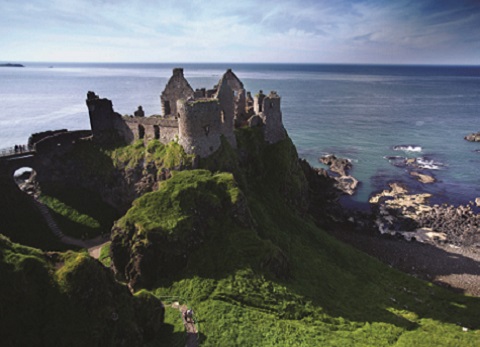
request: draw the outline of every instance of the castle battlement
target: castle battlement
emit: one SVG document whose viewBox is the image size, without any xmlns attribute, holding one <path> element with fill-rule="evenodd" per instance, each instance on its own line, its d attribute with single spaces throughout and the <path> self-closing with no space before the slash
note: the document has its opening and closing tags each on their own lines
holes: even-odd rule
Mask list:
<svg viewBox="0 0 480 347">
<path fill-rule="evenodd" d="M 133 116 L 121 116 L 113 110 L 112 102 L 107 99 L 102 99 L 92 92 L 87 93 L 87 102 L 94 141 L 101 143 L 110 141 L 112 134 L 128 143 L 142 138 L 145 142 L 156 139 L 165 144 L 177 139 L 187 153 L 205 157 L 209 156 L 220 147 L 222 135 L 236 149 L 236 142 L 234 128 L 244 126 L 263 127 L 266 141 L 270 143 L 278 142 L 287 136 L 283 126 L 280 105 L 281 98 L 276 92 L 272 92 L 266 97 L 261 90 L 253 99 L 250 92 L 246 91 L 243 84 L 231 69 L 227 70 L 216 86 L 211 89 L 202 88 L 194 90 L 185 78 L 182 68 L 175 68 L 172 75 L 160 97 L 162 114 L 146 117 L 142 107 L 138 107 Z"/>
</svg>

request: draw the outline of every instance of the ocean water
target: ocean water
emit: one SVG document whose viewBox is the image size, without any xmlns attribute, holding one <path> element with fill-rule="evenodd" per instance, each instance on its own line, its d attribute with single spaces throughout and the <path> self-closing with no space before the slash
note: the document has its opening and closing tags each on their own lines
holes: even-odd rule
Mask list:
<svg viewBox="0 0 480 347">
<path fill-rule="evenodd" d="M 361 181 L 360 189 L 349 202 L 358 206 L 365 206 L 371 193 L 386 188 L 388 182 L 399 181 L 408 185 L 412 190 L 434 193 L 434 202 L 465 203 L 480 196 L 480 143 L 469 143 L 462 138 L 472 132 L 480 131 L 480 67 L 450 66 L 305 65 L 277 64 L 71 64 L 25 63 L 26 68 L 0 68 L 0 148 L 25 143 L 31 133 L 64 128 L 75 130 L 89 128 L 88 113 L 85 103 L 86 93 L 91 90 L 113 101 L 114 109 L 121 114 L 132 114 L 140 104 L 147 114 L 161 114 L 159 97 L 174 67 L 183 67 L 185 75 L 193 88 L 213 87 L 227 68 L 232 68 L 253 95 L 261 89 L 265 92 L 275 90 L 281 95 L 284 125 L 302 157 L 319 167 L 318 158 L 327 153 L 351 159 L 353 164 L 352 175 Z M 402 162 L 406 158 L 416 158 L 425 173 L 433 174 L 438 181 L 430 185 L 422 185 L 409 175 Z"/>
</svg>

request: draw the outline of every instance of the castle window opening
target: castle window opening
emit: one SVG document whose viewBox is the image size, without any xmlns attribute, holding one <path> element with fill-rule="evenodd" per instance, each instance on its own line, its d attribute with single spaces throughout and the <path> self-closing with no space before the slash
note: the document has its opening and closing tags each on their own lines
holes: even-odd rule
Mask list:
<svg viewBox="0 0 480 347">
<path fill-rule="evenodd" d="M 225 123 L 225 114 L 223 110 L 221 112 L 221 122 L 224 123 Z"/>
<path fill-rule="evenodd" d="M 205 125 L 207 126 L 204 126 L 205 135 L 208 136 L 209 132 L 209 125 Z"/>
<path fill-rule="evenodd" d="M 152 126 L 154 127 L 154 138 L 158 140 L 159 138 L 160 140 L 160 127 L 157 125 Z"/>
<path fill-rule="evenodd" d="M 171 110 L 170 103 L 169 101 L 164 101 L 164 115 L 169 115 L 171 114 Z"/>
<path fill-rule="evenodd" d="M 270 102 L 270 109 L 274 108 L 273 107 L 273 102 Z"/>
<path fill-rule="evenodd" d="M 138 125 L 138 129 L 139 139 L 143 139 L 145 135 L 145 130 L 144 126 L 140 125 Z"/>
</svg>

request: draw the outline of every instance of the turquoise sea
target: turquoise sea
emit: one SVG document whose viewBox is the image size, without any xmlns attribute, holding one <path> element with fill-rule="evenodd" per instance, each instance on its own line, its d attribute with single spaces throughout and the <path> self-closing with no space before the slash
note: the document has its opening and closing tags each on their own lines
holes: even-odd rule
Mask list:
<svg viewBox="0 0 480 347">
<path fill-rule="evenodd" d="M 213 87 L 227 68 L 231 68 L 253 94 L 261 89 L 265 92 L 275 90 L 281 95 L 284 124 L 297 147 L 299 154 L 315 166 L 319 166 L 318 157 L 328 153 L 351 159 L 353 164 L 352 175 L 361 181 L 360 189 L 350 202 L 360 206 L 366 203 L 371 193 L 385 188 L 388 182 L 400 180 L 416 191 L 432 192 L 435 196 L 434 202 L 466 203 L 480 195 L 480 143 L 469 143 L 462 138 L 469 133 L 480 131 L 480 67 L 451 66 L 300 65 L 290 64 L 111 64 L 23 63 L 26 68 L 0 68 L 0 148 L 25 143 L 32 132 L 65 128 L 73 130 L 90 128 L 85 100 L 87 91 L 92 90 L 101 96 L 112 100 L 116 111 L 122 114 L 131 114 L 141 104 L 148 114 L 160 114 L 161 110 L 159 97 L 174 67 L 183 67 L 186 76 L 193 88 Z M 435 176 L 438 183 L 423 186 L 410 176 L 401 162 L 406 157 L 415 158 L 424 171 Z"/>
</svg>

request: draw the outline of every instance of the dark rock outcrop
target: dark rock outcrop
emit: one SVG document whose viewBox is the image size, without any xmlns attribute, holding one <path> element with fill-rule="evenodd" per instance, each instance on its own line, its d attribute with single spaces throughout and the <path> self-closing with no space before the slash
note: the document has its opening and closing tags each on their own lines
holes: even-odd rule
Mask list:
<svg viewBox="0 0 480 347">
<path fill-rule="evenodd" d="M 338 158 L 334 155 L 327 155 L 319 158 L 319 162 L 329 166 L 329 170 L 333 173 L 332 176 L 336 181 L 336 185 L 339 190 L 348 195 L 353 195 L 358 187 L 359 181 L 347 172 L 352 168 L 352 164 L 350 160 L 342 158 Z"/>
<path fill-rule="evenodd" d="M 447 204 L 431 206 L 428 201 L 431 196 L 430 194 L 410 194 L 406 188 L 398 184 L 393 183 L 390 190 L 386 190 L 370 199 L 371 203 L 375 205 L 376 224 L 379 231 L 383 234 L 401 234 L 408 240 L 415 239 L 424 242 L 445 242 L 459 246 L 465 246 L 480 245 L 480 215 L 475 213 L 470 206 L 473 202 L 466 206 L 462 205 L 457 207 Z"/>
<path fill-rule="evenodd" d="M 466 140 L 472 142 L 480 142 L 480 132 L 476 132 L 478 133 L 473 133 L 468 135 L 463 138 Z"/>
<path fill-rule="evenodd" d="M 16 63 L 8 63 L 4 64 L 0 64 L 0 67 L 25 67 L 24 65 Z"/>
</svg>

